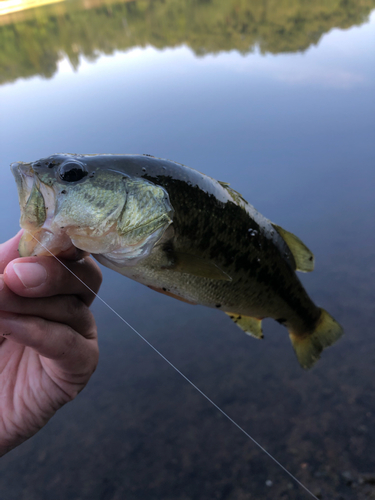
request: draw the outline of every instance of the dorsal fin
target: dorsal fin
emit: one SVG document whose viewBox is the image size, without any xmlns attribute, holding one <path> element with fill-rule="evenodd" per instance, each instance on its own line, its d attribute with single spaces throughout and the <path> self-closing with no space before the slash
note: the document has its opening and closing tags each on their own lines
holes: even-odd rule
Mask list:
<svg viewBox="0 0 375 500">
<path fill-rule="evenodd" d="M 240 193 L 235 190 L 232 188 L 231 188 L 229 183 L 222 181 L 218 181 L 218 182 L 222 187 L 226 189 L 231 196 L 234 202 L 240 205 L 243 203 L 247 204 L 247 202 Z"/>
<path fill-rule="evenodd" d="M 291 252 L 295 260 L 296 266 L 296 271 L 309 272 L 313 271 L 314 267 L 314 257 L 312 253 L 306 246 L 298 237 L 282 228 L 272 222 L 272 226 L 276 229 L 279 234 L 284 240 Z"/>
<path fill-rule="evenodd" d="M 226 188 L 230 187 L 230 183 L 228 183 L 224 181 L 218 181 L 218 182 L 222 187 Z"/>
</svg>

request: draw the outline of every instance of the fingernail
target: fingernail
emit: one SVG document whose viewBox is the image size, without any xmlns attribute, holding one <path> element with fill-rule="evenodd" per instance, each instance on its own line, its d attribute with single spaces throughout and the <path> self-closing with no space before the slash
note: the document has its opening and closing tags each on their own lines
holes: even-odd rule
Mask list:
<svg viewBox="0 0 375 500">
<path fill-rule="evenodd" d="M 33 288 L 39 286 L 45 282 L 47 278 L 47 273 L 45 268 L 41 265 L 37 263 L 14 263 L 13 266 L 14 271 L 22 283 L 26 288 Z"/>
</svg>

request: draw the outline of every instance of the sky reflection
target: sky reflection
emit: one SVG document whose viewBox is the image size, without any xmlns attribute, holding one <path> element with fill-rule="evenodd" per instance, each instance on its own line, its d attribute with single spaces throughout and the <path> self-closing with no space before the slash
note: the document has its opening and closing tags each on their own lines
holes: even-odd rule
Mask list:
<svg viewBox="0 0 375 500">
<path fill-rule="evenodd" d="M 302 54 L 262 55 L 258 52 L 245 55 L 233 52 L 197 57 L 186 47 L 172 49 L 138 48 L 108 56 L 103 56 L 94 62 L 83 60 L 78 70 L 73 70 L 66 58 L 60 62 L 58 73 L 50 80 L 35 77 L 0 86 L 1 103 L 2 179 L 9 185 L 14 186 L 7 165 L 16 160 L 30 160 L 57 152 L 146 152 L 180 161 L 241 187 L 244 195 L 255 203 L 272 203 L 281 178 L 287 175 L 286 192 L 293 192 L 300 183 L 301 172 L 306 185 L 322 174 L 325 181 L 329 171 L 339 169 L 341 182 L 345 182 L 345 170 L 358 161 L 359 150 L 362 157 L 356 172 L 365 172 L 373 150 L 374 76 L 373 52 L 367 49 L 373 44 L 375 17 L 373 13 L 369 23 L 343 31 L 335 29 L 323 37 L 319 45 L 312 47 Z M 263 194 L 251 190 L 252 184 L 268 186 L 267 192 Z"/>
</svg>

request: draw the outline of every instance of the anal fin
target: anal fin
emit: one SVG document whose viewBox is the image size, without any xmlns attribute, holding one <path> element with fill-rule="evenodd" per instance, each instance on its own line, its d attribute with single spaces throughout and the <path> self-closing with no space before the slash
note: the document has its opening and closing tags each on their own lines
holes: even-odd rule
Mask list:
<svg viewBox="0 0 375 500">
<path fill-rule="evenodd" d="M 246 316 L 228 312 L 225 313 L 234 321 L 234 323 L 238 326 L 247 334 L 252 336 L 258 339 L 262 339 L 264 338 L 261 325 L 261 319 L 255 318 L 250 316 Z"/>
</svg>

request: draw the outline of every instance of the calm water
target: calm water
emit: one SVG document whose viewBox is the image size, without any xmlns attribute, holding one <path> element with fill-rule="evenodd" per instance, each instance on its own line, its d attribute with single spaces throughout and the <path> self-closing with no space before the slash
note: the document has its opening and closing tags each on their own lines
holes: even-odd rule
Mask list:
<svg viewBox="0 0 375 500">
<path fill-rule="evenodd" d="M 365 473 L 375 474 L 375 338 L 374 334 L 375 94 L 375 2 L 319 2 L 211 1 L 151 1 L 85 5 L 71 2 L 0 17 L 0 160 L 2 239 L 17 232 L 19 212 L 16 191 L 8 165 L 15 160 L 34 160 L 58 152 L 103 153 L 147 153 L 181 162 L 231 184 L 263 214 L 300 237 L 316 254 L 316 270 L 301 277 L 311 297 L 326 309 L 345 327 L 345 338 L 328 350 L 314 369 L 306 373 L 298 365 L 285 330 L 272 321 L 265 321 L 263 343 L 249 338 L 219 312 L 174 301 L 105 269 L 101 296 L 321 499 L 366 499 L 375 496 L 375 486 L 363 478 Z M 3 458 L 0 465 L 0 497 L 12 500 L 89 500 L 302 499 L 310 497 L 99 302 L 93 307 L 100 331 L 101 362 L 89 385 L 76 400 L 62 409 L 38 435 Z"/>
</svg>

